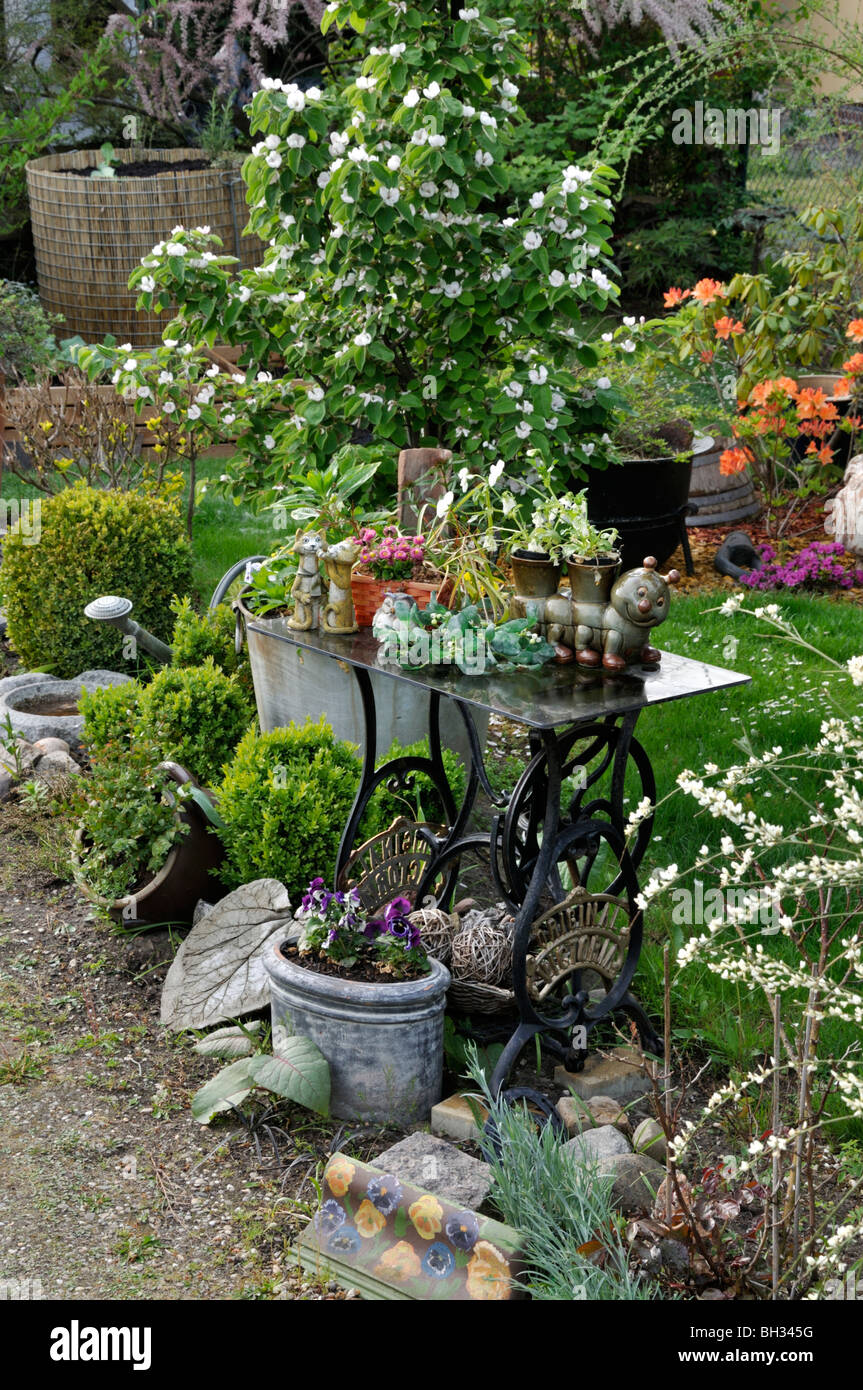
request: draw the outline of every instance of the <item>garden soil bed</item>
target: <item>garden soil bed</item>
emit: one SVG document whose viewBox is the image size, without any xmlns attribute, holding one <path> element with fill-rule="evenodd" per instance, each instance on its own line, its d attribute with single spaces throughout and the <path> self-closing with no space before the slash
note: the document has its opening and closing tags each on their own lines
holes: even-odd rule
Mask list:
<svg viewBox="0 0 863 1390">
<path fill-rule="evenodd" d="M 114 166 L 114 178 L 121 179 L 133 177 L 142 178 L 154 177 L 164 174 L 204 169 L 211 167 L 208 159 L 189 159 L 173 162 L 155 160 L 119 163 Z M 90 178 L 95 166 L 78 169 L 71 168 L 63 171 L 84 178 Z"/>
<path fill-rule="evenodd" d="M 298 966 L 318 974 L 334 977 L 349 983 L 398 984 L 407 980 L 418 979 L 427 972 L 414 969 L 398 977 L 382 972 L 378 965 L 372 961 L 365 962 L 361 960 L 349 968 L 326 958 L 315 958 L 309 953 L 301 955 L 296 947 L 283 943 L 281 949 L 284 956 Z"/>
</svg>

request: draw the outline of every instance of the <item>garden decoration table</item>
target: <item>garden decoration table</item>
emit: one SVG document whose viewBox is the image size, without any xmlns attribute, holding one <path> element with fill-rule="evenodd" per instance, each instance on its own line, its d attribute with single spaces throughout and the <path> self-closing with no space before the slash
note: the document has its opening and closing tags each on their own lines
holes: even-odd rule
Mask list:
<svg viewBox="0 0 863 1390">
<path fill-rule="evenodd" d="M 635 1020 L 644 1049 L 660 1055 L 662 1046 L 644 1010 L 629 990 L 640 954 L 642 922 L 636 873 L 651 837 L 653 815 L 644 817 L 626 844 L 627 814 L 645 797 L 655 805 L 656 787 L 650 760 L 633 733 L 642 709 L 750 682 L 747 676 L 666 652 L 657 668 L 630 667 L 623 673 L 587 670 L 572 664 L 469 676 L 454 668 L 405 668 L 381 663 L 379 644 L 368 630 L 345 636 L 268 628 L 271 637 L 334 659 L 357 683 L 364 713 L 365 740 L 360 786 L 341 839 L 335 874 L 335 886 L 356 885 L 373 911 L 399 893 L 421 905 L 451 906 L 462 860 L 476 853 L 486 859 L 493 889 L 513 915 L 512 996 L 518 1016 L 491 1080 L 494 1093 L 501 1091 L 522 1049 L 535 1035 L 572 1070 L 583 1067 L 588 1033 L 608 1014 L 619 1010 Z M 376 768 L 378 737 L 372 671 L 422 687 L 429 698 L 429 756 L 403 756 Z M 443 826 L 402 821 L 357 849 L 358 829 L 373 792 L 381 785 L 409 788 L 418 773 L 426 774 L 437 791 L 446 821 Z M 512 793 L 500 795 L 490 783 L 473 717 L 481 709 L 527 728 L 530 755 Z M 450 700 L 462 718 L 470 751 L 465 790 L 458 806 L 446 775 L 440 737 L 441 702 Z M 493 806 L 489 830 L 469 826 L 480 787 Z M 589 971 L 601 979 L 606 992 L 600 1000 L 585 985 Z"/>
</svg>

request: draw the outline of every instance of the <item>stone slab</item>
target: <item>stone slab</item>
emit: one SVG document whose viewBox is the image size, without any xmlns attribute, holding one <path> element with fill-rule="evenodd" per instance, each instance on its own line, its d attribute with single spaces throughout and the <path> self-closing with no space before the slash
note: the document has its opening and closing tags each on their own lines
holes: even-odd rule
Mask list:
<svg viewBox="0 0 863 1390">
<path fill-rule="evenodd" d="M 443 1197 L 465 1209 L 476 1210 L 484 1203 L 491 1188 L 492 1177 L 489 1165 L 463 1152 L 447 1141 L 425 1132 L 416 1132 L 376 1157 L 375 1166 L 391 1173 L 403 1182 L 413 1184 L 437 1196 Z"/>
<path fill-rule="evenodd" d="M 466 1098 L 459 1092 L 436 1104 L 431 1111 L 431 1134 L 445 1136 L 459 1141 L 480 1142 L 481 1132 L 474 1118 L 473 1112 Z M 488 1113 L 484 1106 L 474 1101 L 473 1105 L 477 1108 L 484 1124 Z"/>
<path fill-rule="evenodd" d="M 656 1193 L 665 1179 L 665 1168 L 647 1155 L 628 1153 L 598 1159 L 597 1168 L 600 1175 L 610 1174 L 613 1178 L 611 1197 L 613 1205 L 625 1215 L 631 1216 L 643 1211 L 652 1211 Z"/>
<path fill-rule="evenodd" d="M 562 1066 L 556 1066 L 554 1076 L 555 1084 L 574 1093 L 582 1100 L 589 1101 L 599 1096 L 605 1096 L 622 1103 L 633 1101 L 649 1093 L 652 1088 L 646 1069 L 647 1061 L 634 1047 L 617 1047 L 608 1055 L 590 1054 L 586 1060 L 583 1071 L 579 1073 L 569 1072 Z"/>
</svg>

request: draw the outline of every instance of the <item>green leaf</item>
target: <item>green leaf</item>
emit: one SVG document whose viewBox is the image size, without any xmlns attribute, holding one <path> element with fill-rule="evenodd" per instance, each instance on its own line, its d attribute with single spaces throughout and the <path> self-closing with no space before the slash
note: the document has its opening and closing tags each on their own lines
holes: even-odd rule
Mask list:
<svg viewBox="0 0 863 1390">
<path fill-rule="evenodd" d="M 261 1020 L 253 1020 L 243 1026 L 229 1026 L 217 1029 L 197 1041 L 194 1046 L 194 1050 L 201 1055 L 225 1058 L 237 1058 L 250 1056 L 254 1051 L 254 1040 L 248 1035 L 261 1031 Z"/>
<path fill-rule="evenodd" d="M 330 1083 L 329 1064 L 313 1041 L 297 1036 L 290 1036 L 283 1042 L 280 1053 L 272 1056 L 259 1055 L 250 1059 L 246 1064 L 249 1074 L 255 1083 L 324 1116 L 329 1115 Z"/>
<path fill-rule="evenodd" d="M 239 1105 L 249 1094 L 254 1083 L 249 1073 L 250 1060 L 245 1058 L 229 1065 L 208 1081 L 194 1096 L 191 1103 L 191 1112 L 194 1119 L 203 1124 L 208 1124 L 215 1115 Z"/>
</svg>

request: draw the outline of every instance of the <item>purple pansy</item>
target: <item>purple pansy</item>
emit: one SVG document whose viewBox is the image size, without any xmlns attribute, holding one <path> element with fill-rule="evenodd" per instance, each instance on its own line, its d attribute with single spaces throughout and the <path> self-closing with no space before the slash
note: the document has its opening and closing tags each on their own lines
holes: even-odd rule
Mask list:
<svg viewBox="0 0 863 1390">
<path fill-rule="evenodd" d="M 469 1210 L 465 1210 L 450 1216 L 445 1223 L 444 1230 L 447 1238 L 456 1249 L 463 1252 L 471 1251 L 479 1236 L 479 1223 L 475 1214 Z"/>
<path fill-rule="evenodd" d="M 402 1197 L 402 1188 L 400 1182 L 392 1174 L 386 1174 L 373 1178 L 369 1181 L 366 1194 L 368 1198 L 377 1209 L 385 1216 L 392 1214 L 398 1205 Z"/>
</svg>

